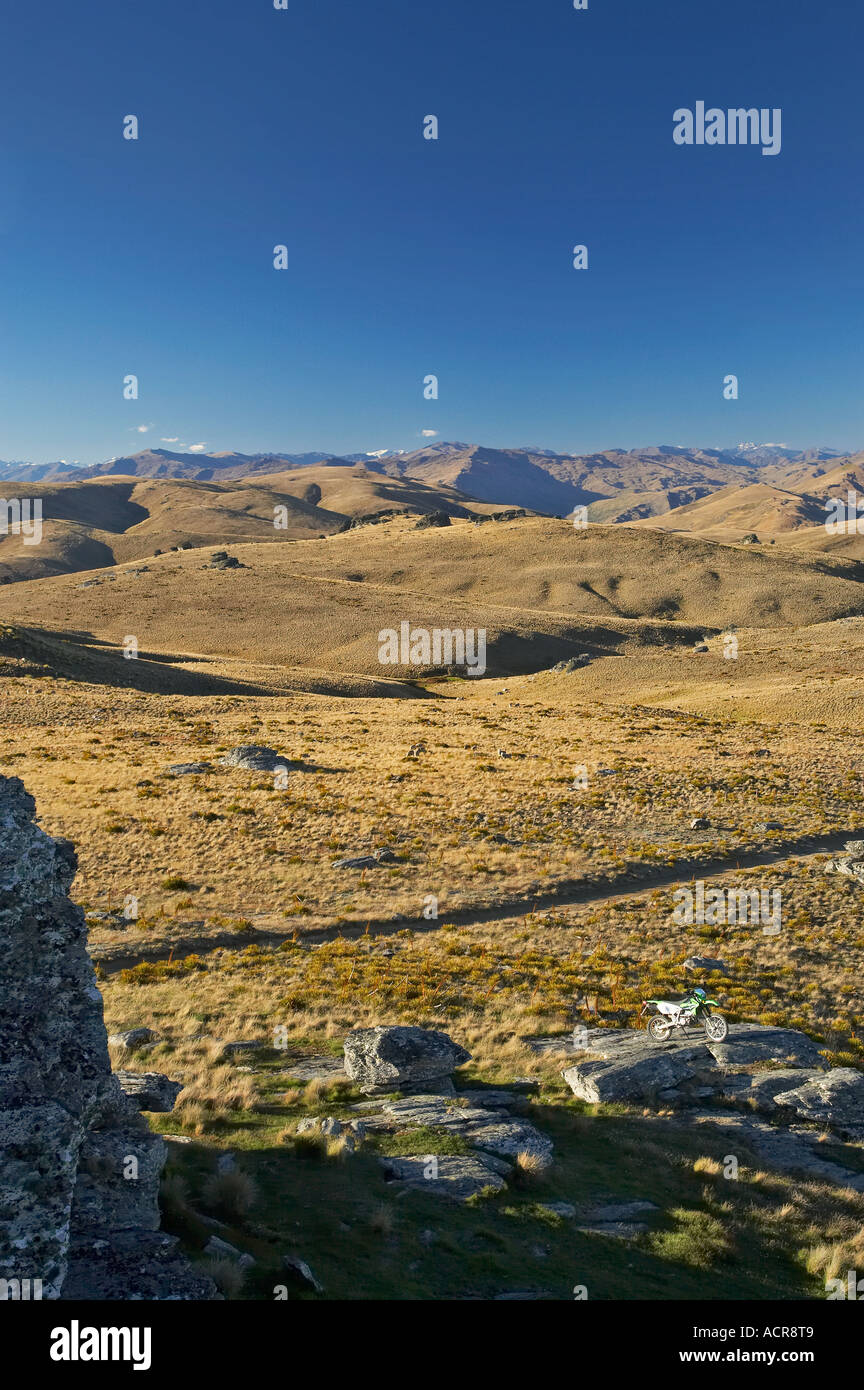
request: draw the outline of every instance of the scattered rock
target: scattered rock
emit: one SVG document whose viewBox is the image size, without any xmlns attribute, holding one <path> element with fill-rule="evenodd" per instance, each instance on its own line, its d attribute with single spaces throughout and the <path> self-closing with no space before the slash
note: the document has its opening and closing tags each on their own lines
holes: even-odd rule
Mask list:
<svg viewBox="0 0 864 1390">
<path fill-rule="evenodd" d="M 387 847 L 375 851 L 369 855 L 344 858 L 334 862 L 332 868 L 371 868 L 383 863 L 397 862 L 397 856 Z"/>
<path fill-rule="evenodd" d="M 166 775 L 177 776 L 204 774 L 212 771 L 212 765 L 207 762 L 188 762 L 168 766 L 166 770 Z"/>
<path fill-rule="evenodd" d="M 128 1049 L 133 1049 L 156 1041 L 156 1035 L 149 1027 L 140 1027 L 126 1031 L 109 1035 L 108 1044 L 124 1047 Z"/>
<path fill-rule="evenodd" d="M 291 1255 L 284 1255 L 282 1261 L 284 1270 L 298 1281 L 314 1290 L 318 1294 L 324 1294 L 324 1287 L 314 1275 L 309 1265 L 299 1257 Z"/>
<path fill-rule="evenodd" d="M 422 515 L 415 525 L 415 529 L 424 529 L 449 526 L 451 525 L 451 518 L 446 512 L 440 511 L 436 511 Z"/>
<path fill-rule="evenodd" d="M 710 973 L 715 972 L 729 975 L 730 971 L 726 963 L 719 959 L 696 956 L 692 956 L 684 961 L 684 969 L 702 973 Z"/>
<path fill-rule="evenodd" d="M 690 821 L 689 826 L 690 830 L 710 828 L 710 821 L 704 817 L 697 817 Z"/>
<path fill-rule="evenodd" d="M 269 1047 L 268 1041 L 261 1039 L 253 1039 L 249 1040 L 240 1040 L 224 1042 L 221 1047 L 222 1056 L 228 1058 L 260 1050 Z"/>
<path fill-rule="evenodd" d="M 160 1073 L 148 1073 L 140 1074 L 119 1070 L 115 1075 L 124 1094 L 142 1111 L 169 1113 L 173 1111 L 177 1096 L 183 1088 L 183 1083 L 173 1081 Z"/>
<path fill-rule="evenodd" d="M 557 663 L 551 668 L 551 672 L 562 673 L 569 673 L 581 669 L 589 664 L 591 660 L 590 656 L 584 653 L 580 653 Z"/>
<path fill-rule="evenodd" d="M 632 1240 L 649 1228 L 645 1223 L 637 1222 L 611 1222 L 602 1222 L 581 1224 L 575 1228 L 584 1234 L 598 1235 L 621 1240 Z"/>
<path fill-rule="evenodd" d="M 694 653 L 705 653 L 709 651 L 708 644 L 703 641 L 695 644 L 693 649 Z"/>
<path fill-rule="evenodd" d="M 203 568 L 223 570 L 241 568 L 248 568 L 235 557 L 224 551 L 216 551 L 211 556 L 210 563 Z"/>
<path fill-rule="evenodd" d="M 216 1235 L 211 1235 L 204 1248 L 206 1254 L 219 1258 L 228 1258 L 244 1269 L 253 1266 L 257 1263 L 252 1255 L 241 1251 Z"/>
</svg>

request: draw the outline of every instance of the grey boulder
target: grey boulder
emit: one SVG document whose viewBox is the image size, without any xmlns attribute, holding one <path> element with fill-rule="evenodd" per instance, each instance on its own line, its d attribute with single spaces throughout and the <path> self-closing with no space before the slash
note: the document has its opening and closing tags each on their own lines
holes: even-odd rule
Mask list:
<svg viewBox="0 0 864 1390">
<path fill-rule="evenodd" d="M 367 1094 L 424 1089 L 429 1082 L 439 1082 L 449 1078 L 455 1068 L 470 1060 L 470 1054 L 442 1032 L 407 1026 L 379 1026 L 371 1028 L 353 1030 L 344 1040 L 345 1073 Z"/>
<path fill-rule="evenodd" d="M 108 1044 L 131 1049 L 137 1048 L 153 1042 L 156 1037 L 155 1033 L 147 1027 L 142 1027 L 108 1035 Z"/>
<path fill-rule="evenodd" d="M 183 1088 L 182 1083 L 176 1082 L 159 1073 L 148 1073 L 140 1074 L 119 1070 L 115 1075 L 124 1094 L 141 1111 L 168 1113 L 173 1111 L 177 1096 Z"/>
<path fill-rule="evenodd" d="M 287 768 L 292 765 L 287 758 L 268 747 L 255 745 L 241 745 L 233 748 L 219 760 L 221 765 L 255 771 L 273 772 L 281 768 Z"/>
</svg>

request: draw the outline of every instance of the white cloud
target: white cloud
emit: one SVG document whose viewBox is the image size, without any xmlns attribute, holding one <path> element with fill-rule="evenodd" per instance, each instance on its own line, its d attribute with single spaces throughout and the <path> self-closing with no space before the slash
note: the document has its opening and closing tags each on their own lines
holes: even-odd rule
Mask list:
<svg viewBox="0 0 864 1390">
<path fill-rule="evenodd" d="M 136 427 L 135 426 L 136 432 L 143 434 L 149 432 L 151 425 L 140 425 Z"/>
<path fill-rule="evenodd" d="M 424 429 L 420 432 L 423 437 L 433 437 L 438 435 L 438 431 L 433 429 Z"/>
<path fill-rule="evenodd" d="M 179 436 L 175 436 L 173 437 L 161 437 L 161 442 L 170 442 L 175 443 L 179 442 Z"/>
<path fill-rule="evenodd" d="M 198 443 L 190 446 L 188 451 L 194 453 L 200 453 L 205 451 L 207 447 L 206 443 Z"/>
</svg>

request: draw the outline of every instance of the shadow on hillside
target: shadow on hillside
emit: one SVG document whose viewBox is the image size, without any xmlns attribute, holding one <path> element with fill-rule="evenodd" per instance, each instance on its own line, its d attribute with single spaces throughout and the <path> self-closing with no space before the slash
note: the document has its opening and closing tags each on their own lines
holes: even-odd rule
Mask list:
<svg viewBox="0 0 864 1390">
<path fill-rule="evenodd" d="M 664 886 L 779 862 L 788 857 L 840 851 L 847 840 L 864 836 L 864 827 L 851 827 L 843 831 L 785 840 L 769 848 L 737 851 L 734 855 L 683 860 L 674 865 L 652 868 L 643 873 L 629 871 L 604 881 L 576 879 L 541 894 L 513 897 L 482 905 L 446 908 L 437 919 L 408 919 L 390 916 L 341 922 L 336 926 L 309 929 L 253 927 L 242 934 L 242 944 L 277 947 L 285 941 L 298 938 L 307 946 L 337 939 L 353 940 L 363 936 L 391 936 L 408 929 L 416 936 L 439 932 L 444 923 L 467 925 L 525 917 L 531 913 L 644 892 Z M 240 949 L 236 930 L 201 933 L 205 918 L 187 922 L 191 934 L 148 950 L 102 954 L 98 947 L 94 955 L 107 975 L 140 963 L 158 963 L 192 954 L 206 955 L 220 949 Z"/>
<path fill-rule="evenodd" d="M 227 695 L 267 697 L 283 697 L 297 691 L 347 697 L 356 696 L 390 698 L 433 698 L 429 694 L 406 683 L 378 681 L 368 677 L 306 675 L 292 671 L 284 684 L 248 681 L 181 669 L 184 662 L 206 663 L 215 662 L 215 658 L 160 652 L 139 652 L 136 659 L 126 658 L 118 648 L 86 631 L 15 628 L 6 630 L 0 641 L 0 655 L 27 660 L 43 674 L 88 683 L 166 695 L 206 696 Z"/>
</svg>

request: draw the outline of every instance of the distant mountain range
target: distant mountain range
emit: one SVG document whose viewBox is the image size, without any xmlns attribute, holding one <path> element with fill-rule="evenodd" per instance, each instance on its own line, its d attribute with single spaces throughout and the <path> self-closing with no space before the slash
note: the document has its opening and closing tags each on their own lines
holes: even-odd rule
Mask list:
<svg viewBox="0 0 864 1390">
<path fill-rule="evenodd" d="M 395 509 L 417 513 L 444 510 L 452 517 L 490 508 L 515 507 L 560 518 L 583 506 L 591 523 L 656 527 L 730 544 L 747 536 L 864 559 L 864 536 L 853 532 L 829 539 L 824 528 L 825 498 L 864 492 L 864 453 L 846 454 L 827 448 L 796 450 L 783 443 L 743 443 L 730 450 L 664 445 L 573 455 L 532 447 L 502 449 L 458 442 L 433 442 L 410 452 L 383 450 L 339 456 L 309 452 L 293 454 L 146 450 L 83 469 L 64 462 L 49 464 L 0 463 L 0 494 L 42 496 L 44 515 L 59 526 L 50 544 L 15 555 L 14 574 L 33 576 L 117 559 L 148 554 L 148 545 L 204 544 L 231 536 L 258 540 L 261 526 L 272 534 L 272 506 L 291 498 L 292 524 L 278 539 L 288 539 L 313 529 L 325 534 L 358 516 Z M 133 503 L 134 521 L 116 511 L 121 497 Z M 10 536 L 2 546 L 2 561 L 11 562 L 16 548 Z M 144 484 L 168 488 L 164 495 L 140 491 Z M 0 578 L 13 576 L 3 563 Z"/>
<path fill-rule="evenodd" d="M 574 506 L 615 502 L 598 520 L 637 520 L 695 501 L 719 487 L 763 480 L 762 469 L 795 464 L 809 466 L 850 456 L 833 449 L 792 450 L 783 444 L 742 443 L 734 451 L 663 445 L 627 450 L 615 448 L 588 455 L 561 454 L 534 447 L 500 449 L 457 442 L 438 442 L 410 452 L 381 450 L 337 456 L 322 452 L 247 454 L 228 451 L 205 453 L 150 449 L 83 468 L 66 462 L 39 464 L 0 461 L 0 481 L 26 482 L 89 481 L 100 476 L 193 480 L 203 482 L 224 482 L 314 465 L 357 465 L 396 478 L 411 478 L 433 486 L 450 486 L 477 500 L 520 506 L 552 514 L 567 512 Z"/>
</svg>

